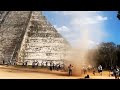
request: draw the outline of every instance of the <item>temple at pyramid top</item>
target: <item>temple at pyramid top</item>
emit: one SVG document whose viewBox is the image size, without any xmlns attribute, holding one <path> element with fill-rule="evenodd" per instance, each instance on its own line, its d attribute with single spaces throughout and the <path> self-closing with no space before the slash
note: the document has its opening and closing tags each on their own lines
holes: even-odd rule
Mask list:
<svg viewBox="0 0 120 90">
<path fill-rule="evenodd" d="M 36 60 L 39 62 L 50 61 L 59 62 L 63 62 L 65 59 L 67 52 L 70 47 L 69 43 L 60 35 L 50 22 L 49 23 L 44 15 L 43 17 L 42 11 L 3 11 L 5 12 L 0 12 L 0 52 L 0 61 L 4 60 L 7 62 L 16 62 L 20 63 L 23 62 L 28 61 L 29 64 Z"/>
</svg>

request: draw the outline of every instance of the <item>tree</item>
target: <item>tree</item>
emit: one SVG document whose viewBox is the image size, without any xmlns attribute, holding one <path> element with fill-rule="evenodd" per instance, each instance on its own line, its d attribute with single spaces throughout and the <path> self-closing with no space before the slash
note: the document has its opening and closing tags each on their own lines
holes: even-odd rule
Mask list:
<svg viewBox="0 0 120 90">
<path fill-rule="evenodd" d="M 117 17 L 120 21 L 120 11 L 118 11 Z"/>
<path fill-rule="evenodd" d="M 102 65 L 104 69 L 109 69 L 110 66 L 116 66 L 116 65 L 120 67 L 120 45 L 116 45 L 115 43 L 111 42 L 103 42 L 99 44 L 98 47 L 99 48 L 90 49 L 87 55 L 88 59 L 88 61 L 89 59 L 91 64 L 91 62 L 96 66 L 97 66 L 101 64 Z"/>
<path fill-rule="evenodd" d="M 118 57 L 117 65 L 120 66 L 120 45 L 117 45 L 117 59 Z"/>
<path fill-rule="evenodd" d="M 103 67 L 107 69 L 108 68 L 110 67 L 108 66 L 115 66 L 117 63 L 118 58 L 117 55 L 117 49 L 116 45 L 112 42 L 110 42 L 104 43 L 104 42 L 100 44 L 97 50 L 96 57 L 97 57 L 96 60 L 98 65 L 101 64 L 102 64 Z"/>
</svg>

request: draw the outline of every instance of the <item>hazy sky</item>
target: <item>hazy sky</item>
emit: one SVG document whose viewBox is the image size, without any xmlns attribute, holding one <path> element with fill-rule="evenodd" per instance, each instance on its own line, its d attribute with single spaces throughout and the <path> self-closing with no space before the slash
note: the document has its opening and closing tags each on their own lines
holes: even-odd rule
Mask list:
<svg viewBox="0 0 120 90">
<path fill-rule="evenodd" d="M 44 11 L 43 13 L 47 18 L 52 25 L 54 25 L 58 32 L 62 34 L 62 36 L 66 38 L 70 43 L 73 46 L 80 45 L 77 43 L 79 43 L 83 40 L 88 40 L 89 44 L 90 48 L 91 47 L 103 41 L 106 42 L 113 42 L 117 44 L 120 44 L 120 20 L 117 19 L 116 14 L 117 16 L 117 11 Z"/>
</svg>

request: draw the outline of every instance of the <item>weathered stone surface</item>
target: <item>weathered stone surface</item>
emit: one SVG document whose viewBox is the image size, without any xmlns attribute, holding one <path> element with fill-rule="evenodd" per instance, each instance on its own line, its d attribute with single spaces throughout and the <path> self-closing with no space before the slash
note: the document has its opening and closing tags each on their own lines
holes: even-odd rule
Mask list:
<svg viewBox="0 0 120 90">
<path fill-rule="evenodd" d="M 0 51 L 1 56 L 0 60 L 4 59 L 7 60 L 11 60 L 15 59 L 19 62 L 29 61 L 29 65 L 30 64 L 35 60 L 38 60 L 39 62 L 48 60 L 61 61 L 65 60 L 66 53 L 69 47 L 70 47 L 68 43 L 57 31 L 47 20 L 42 14 L 42 12 L 38 11 L 8 11 L 10 12 L 6 12 L 6 16 L 5 13 L 3 16 L 3 12 L 0 12 L 1 13 L 0 17 L 2 16 L 1 22 L 2 20 L 4 21 L 0 24 L 0 32 L 3 32 L 1 33 L 0 34 L 0 42 L 1 40 Z M 3 19 L 3 17 L 5 17 L 4 20 Z"/>
<path fill-rule="evenodd" d="M 10 12 L 4 11 L 1 16 L 2 16 L 0 27 L 0 42 L 1 52 L 0 50 L 1 55 L 0 60 L 4 60 L 3 59 L 7 61 L 12 59 L 14 52 L 15 51 L 20 48 L 21 42 L 22 39 L 26 30 L 26 27 L 28 23 L 30 14 L 30 11 L 8 11 Z"/>
</svg>

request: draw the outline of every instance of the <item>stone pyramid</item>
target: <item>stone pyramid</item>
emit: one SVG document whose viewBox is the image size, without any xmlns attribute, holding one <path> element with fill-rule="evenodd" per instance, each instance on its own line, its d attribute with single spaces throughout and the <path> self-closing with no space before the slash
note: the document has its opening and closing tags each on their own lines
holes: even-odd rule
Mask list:
<svg viewBox="0 0 120 90">
<path fill-rule="evenodd" d="M 46 17 L 42 15 L 42 11 L 0 11 L 0 61 L 4 60 L 7 62 L 16 62 L 21 63 L 27 61 L 28 61 L 29 64 L 32 64 L 33 61 L 36 60 L 40 62 L 46 61 L 63 62 L 64 62 L 68 49 L 69 51 L 70 46 L 68 42 L 63 38 L 51 24 L 47 21 Z"/>
</svg>

